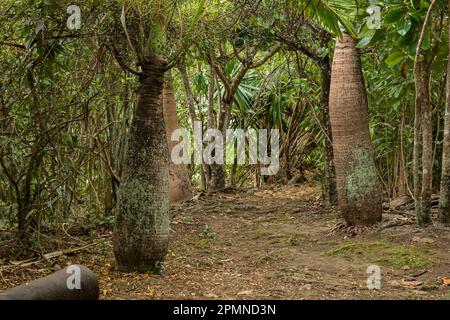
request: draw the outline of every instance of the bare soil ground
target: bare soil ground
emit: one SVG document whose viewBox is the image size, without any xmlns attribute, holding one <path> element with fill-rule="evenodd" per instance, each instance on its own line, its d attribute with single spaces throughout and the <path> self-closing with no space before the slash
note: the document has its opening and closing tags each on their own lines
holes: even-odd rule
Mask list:
<svg viewBox="0 0 450 320">
<path fill-rule="evenodd" d="M 131 273 L 127 274 L 116 271 L 111 242 L 111 230 L 106 229 L 85 236 L 70 234 L 70 229 L 65 236 L 71 238 L 59 244 L 64 249 L 73 244 L 95 244 L 75 253 L 37 262 L 27 266 L 13 266 L 6 256 L 0 256 L 0 290 L 43 276 L 68 264 L 83 263 L 97 273 L 101 290 L 101 299 L 450 299 L 450 286 L 443 284 L 443 277 L 450 277 L 450 229 L 436 225 L 421 229 L 415 226 L 413 217 L 409 211 L 385 211 L 383 222 L 370 228 L 343 228 L 336 211 L 325 209 L 319 202 L 317 196 L 320 192 L 314 185 L 272 187 L 264 190 L 244 190 L 202 195 L 172 208 L 173 217 L 170 248 L 161 275 Z M 366 270 L 369 265 L 378 265 L 381 269 L 381 288 L 377 290 L 368 290 L 366 283 L 368 276 Z"/>
</svg>

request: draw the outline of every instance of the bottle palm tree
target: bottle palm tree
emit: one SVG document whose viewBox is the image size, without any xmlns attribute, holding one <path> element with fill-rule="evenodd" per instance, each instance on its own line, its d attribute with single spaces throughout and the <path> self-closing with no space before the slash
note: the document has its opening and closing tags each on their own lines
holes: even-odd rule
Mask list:
<svg viewBox="0 0 450 320">
<path fill-rule="evenodd" d="M 300 1 L 301 7 L 326 28 L 337 36 L 332 66 L 329 103 L 330 120 L 332 129 L 334 157 L 336 173 L 336 181 L 339 205 L 345 222 L 350 225 L 361 224 L 366 225 L 375 223 L 381 220 L 382 210 L 382 197 L 373 157 L 373 148 L 370 140 L 367 97 L 361 67 L 359 54 L 356 49 L 355 32 L 352 25 L 349 21 L 350 16 L 356 14 L 355 7 L 355 2 L 338 0 L 315 0 L 311 1 Z"/>
<path fill-rule="evenodd" d="M 332 67 L 329 106 L 330 104 L 330 118 L 333 136 L 333 146 L 335 159 L 336 175 L 339 203 L 344 220 L 350 225 L 359 224 L 367 225 L 381 221 L 382 209 L 382 197 L 373 156 L 373 150 L 370 138 L 367 97 L 362 74 L 359 55 L 355 47 L 356 43 L 354 38 L 344 33 L 342 38 L 338 39 L 336 43 Z"/>
<path fill-rule="evenodd" d="M 120 270 L 145 272 L 158 269 L 167 251 L 169 231 L 169 161 L 163 110 L 163 102 L 164 74 L 175 62 L 180 53 L 181 44 L 174 51 L 168 42 L 167 36 L 171 11 L 179 9 L 177 1 L 155 0 L 150 1 L 138 0 L 125 1 L 122 4 L 120 21 L 124 31 L 123 35 L 129 48 L 128 55 L 133 57 L 141 71 L 132 70 L 124 61 L 123 53 L 118 50 L 115 42 L 111 41 L 110 45 L 120 65 L 125 69 L 139 76 L 139 88 L 136 109 L 129 133 L 128 148 L 119 192 L 113 241 L 115 256 Z M 191 32 L 195 23 L 198 19 L 206 1 L 202 0 L 192 21 L 190 29 L 180 39 L 186 40 Z M 177 52 L 168 57 L 167 52 Z"/>
</svg>

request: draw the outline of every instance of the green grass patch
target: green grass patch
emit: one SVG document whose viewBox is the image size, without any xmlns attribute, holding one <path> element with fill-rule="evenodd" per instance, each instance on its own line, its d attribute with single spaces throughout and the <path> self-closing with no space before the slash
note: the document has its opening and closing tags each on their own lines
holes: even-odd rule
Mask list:
<svg viewBox="0 0 450 320">
<path fill-rule="evenodd" d="M 340 256 L 352 262 L 356 263 L 360 262 L 365 264 L 372 263 L 390 267 L 401 267 L 406 265 L 412 268 L 425 268 L 433 264 L 436 257 L 433 251 L 429 248 L 423 245 L 410 246 L 391 243 L 387 243 L 383 241 L 379 241 L 375 242 L 357 242 L 345 244 L 326 252 L 325 254 L 333 257 Z"/>
</svg>

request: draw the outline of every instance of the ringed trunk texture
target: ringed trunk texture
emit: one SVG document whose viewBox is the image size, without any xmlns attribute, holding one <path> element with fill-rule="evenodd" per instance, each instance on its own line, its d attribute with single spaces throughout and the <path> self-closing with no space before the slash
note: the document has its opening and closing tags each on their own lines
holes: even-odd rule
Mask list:
<svg viewBox="0 0 450 320">
<path fill-rule="evenodd" d="M 438 215 L 439 221 L 446 224 L 450 224 L 450 207 L 449 203 L 450 189 L 450 52 L 447 67 L 446 90 L 446 102 L 444 124 L 443 150 L 442 161 L 442 167 L 441 180 L 440 191 L 439 208 Z M 450 13 L 450 0 L 448 0 L 448 7 Z M 448 27 L 448 33 L 450 37 L 450 23 Z M 449 43 L 449 51 L 450 49 L 450 41 Z"/>
<path fill-rule="evenodd" d="M 163 107 L 169 156 L 169 198 L 172 203 L 192 198 L 193 195 L 190 180 L 186 166 L 182 164 L 178 165 L 174 164 L 170 159 L 171 152 L 178 142 L 171 140 L 171 134 L 177 129 L 179 129 L 179 124 L 176 109 L 176 103 L 173 91 L 172 91 L 170 80 L 165 82 L 163 93 Z"/>
<path fill-rule="evenodd" d="M 165 69 L 162 61 L 156 59 L 141 64 L 142 71 L 136 109 L 129 136 L 128 148 L 118 196 L 118 202 L 115 227 L 113 240 L 115 256 L 120 270 L 127 272 L 137 271 L 146 272 L 159 269 L 157 263 L 163 261 L 168 248 L 169 224 L 169 186 L 168 151 L 163 113 L 162 95 Z"/>
<path fill-rule="evenodd" d="M 330 109 L 330 119 L 333 137 L 333 147 L 339 205 L 342 211 L 342 215 L 347 225 L 369 225 L 381 221 L 382 213 L 382 197 L 373 157 L 373 150 L 370 139 L 367 98 L 361 68 L 359 55 L 355 47 L 355 40 L 345 33 L 342 39 L 337 39 L 332 67 L 329 105 Z"/>
</svg>

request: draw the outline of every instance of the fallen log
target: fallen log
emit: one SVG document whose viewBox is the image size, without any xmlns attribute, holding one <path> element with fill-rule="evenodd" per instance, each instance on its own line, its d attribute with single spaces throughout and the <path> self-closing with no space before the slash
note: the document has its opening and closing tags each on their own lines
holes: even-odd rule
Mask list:
<svg viewBox="0 0 450 320">
<path fill-rule="evenodd" d="M 8 289 L 4 291 L 0 292 L 0 300 L 97 300 L 99 297 L 99 288 L 97 279 L 95 273 L 86 267 L 81 265 L 72 265 L 50 275 L 19 286 Z"/>
</svg>

